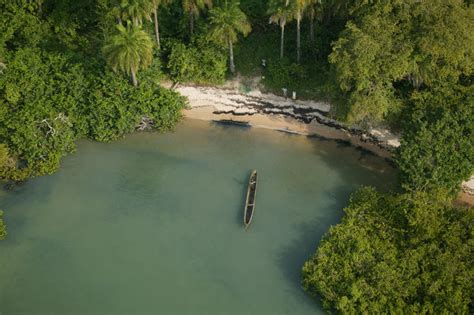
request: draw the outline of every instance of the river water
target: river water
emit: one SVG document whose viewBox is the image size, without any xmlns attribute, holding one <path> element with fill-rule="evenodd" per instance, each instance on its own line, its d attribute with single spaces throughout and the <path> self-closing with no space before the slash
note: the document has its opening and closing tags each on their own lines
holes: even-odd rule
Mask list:
<svg viewBox="0 0 474 315">
<path fill-rule="evenodd" d="M 320 239 L 329 226 L 338 222 L 351 192 L 361 185 L 374 185 L 380 188 L 390 188 L 394 182 L 394 171 L 381 159 L 338 143 L 261 129 L 245 128 L 186 119 L 172 134 L 140 133 L 110 144 L 80 141 L 77 153 L 65 158 L 59 171 L 53 175 L 37 178 L 0 195 L 0 208 L 4 209 L 9 233 L 7 240 L 0 242 L 0 314 L 194 314 L 291 315 L 323 313 L 319 302 L 305 294 L 301 288 L 299 275 L 302 264 L 314 251 Z M 254 220 L 248 231 L 243 230 L 243 212 L 248 175 L 253 168 L 260 172 Z"/>
</svg>

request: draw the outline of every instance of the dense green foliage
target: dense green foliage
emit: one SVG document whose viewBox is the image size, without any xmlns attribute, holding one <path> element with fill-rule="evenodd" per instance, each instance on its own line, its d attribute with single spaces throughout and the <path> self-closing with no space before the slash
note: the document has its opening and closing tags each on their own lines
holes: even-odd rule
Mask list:
<svg viewBox="0 0 474 315">
<path fill-rule="evenodd" d="M 23 179 L 27 177 L 50 173 L 56 170 L 59 165 L 61 157 L 75 149 L 75 141 L 82 136 L 90 135 L 94 139 L 103 141 L 114 139 L 134 130 L 144 116 L 151 119 L 156 129 L 169 128 L 176 122 L 180 115 L 179 111 L 183 106 L 184 102 L 176 93 L 163 90 L 146 81 L 136 90 L 122 78 L 109 73 L 101 74 L 94 79 L 86 76 L 82 66 L 69 60 L 64 55 L 49 53 L 36 49 L 26 49 L 17 50 L 8 61 L 8 69 L 0 79 L 0 112 L 0 141 L 6 145 L 15 167 L 4 168 L 3 177 L 14 179 Z"/>
<path fill-rule="evenodd" d="M 328 234 L 323 238 L 315 255 L 303 266 L 303 286 L 311 293 L 321 295 L 325 307 L 334 309 L 344 314 L 365 313 L 386 313 L 409 314 L 427 313 L 436 314 L 468 314 L 473 312 L 474 254 L 474 209 L 457 209 L 442 200 L 436 200 L 436 192 L 399 195 L 381 194 L 370 188 L 365 188 L 354 194 L 341 223 L 331 228 Z"/>
<path fill-rule="evenodd" d="M 454 209 L 448 202 L 459 189 L 460 182 L 474 172 L 474 110 L 472 82 L 474 63 L 474 10 L 469 1 L 455 0 L 408 1 L 404 0 L 240 0 L 62 0 L 0 0 L 0 179 L 19 180 L 56 171 L 64 155 L 75 150 L 75 141 L 83 136 L 100 141 L 111 141 L 139 129 L 171 130 L 179 118 L 186 101 L 177 94 L 159 86 L 159 80 L 166 76 L 175 83 L 219 84 L 235 72 L 248 77 L 263 77 L 261 82 L 266 89 L 276 93 L 286 88 L 301 97 L 332 100 L 334 117 L 367 128 L 384 122 L 402 130 L 403 138 L 397 157 L 404 194 L 380 194 L 371 189 L 363 189 L 354 195 L 342 223 L 330 229 L 315 255 L 303 267 L 303 286 L 311 293 L 322 297 L 326 308 L 345 313 L 473 313 L 473 210 Z M 0 240 L 7 235 L 0 213 Z M 227 73 L 227 51 L 230 69 Z"/>
<path fill-rule="evenodd" d="M 461 181 L 474 173 L 474 109 L 472 84 L 474 47 L 473 24 L 474 10 L 462 1 L 355 1 L 339 10 L 339 16 L 345 16 L 346 24 L 328 57 L 331 63 L 328 90 L 333 91 L 334 113 L 339 118 L 364 127 L 369 127 L 384 121 L 400 129 L 403 137 L 396 159 L 400 172 L 402 194 L 381 194 L 372 189 L 363 189 L 354 195 L 341 224 L 332 227 L 321 243 L 316 253 L 303 267 L 303 286 L 309 293 L 322 297 L 325 308 L 342 313 L 434 313 L 472 313 L 474 309 L 474 258 L 473 209 L 457 209 L 451 206 L 452 198 L 459 192 Z M 285 71 L 276 71 L 280 76 Z"/>
<path fill-rule="evenodd" d="M 341 91 L 347 96 L 347 102 L 338 111 L 351 122 L 364 122 L 369 123 L 380 121 L 388 115 L 400 112 L 404 98 L 399 96 L 421 88 L 428 90 L 437 86 L 451 86 L 463 78 L 473 74 L 474 64 L 474 35 L 472 31 L 474 24 L 474 10 L 460 0 L 406 1 L 399 0 L 395 1 L 381 1 L 374 5 L 366 4 L 352 7 L 353 12 L 343 32 L 335 43 L 329 59 L 333 63 L 337 82 Z"/>
<path fill-rule="evenodd" d="M 402 184 L 406 190 L 421 190 L 428 191 L 438 188 L 442 188 L 455 195 L 460 189 L 460 180 L 469 178 L 474 172 L 474 91 L 472 87 L 467 88 L 461 86 L 453 89 L 444 88 L 431 92 L 419 92 L 413 94 L 410 104 L 411 111 L 405 124 L 402 142 L 397 158 L 398 166 L 401 172 Z"/>
<path fill-rule="evenodd" d="M 132 84 L 136 87 L 138 84 L 136 76 L 140 69 L 146 69 L 152 63 L 153 55 L 153 46 L 152 41 L 146 32 L 139 28 L 137 20 L 136 25 L 132 25 L 129 21 L 126 27 L 121 24 L 116 25 L 116 33 L 111 36 L 103 47 L 103 52 L 107 62 L 111 67 L 115 71 L 119 70 L 131 75 Z"/>
<path fill-rule="evenodd" d="M 8 168 L 9 161 L 10 157 L 9 158 L 9 153 L 8 149 L 5 144 L 0 144 L 0 173 L 1 175 L 3 171 Z"/>
<path fill-rule="evenodd" d="M 164 89 L 154 89 L 152 84 L 146 81 L 142 82 L 138 88 L 135 88 L 123 80 L 116 78 L 112 73 L 108 73 L 106 76 L 94 82 L 94 89 L 90 96 L 90 103 L 94 105 L 94 109 L 88 113 L 88 118 L 90 126 L 89 135 L 94 139 L 101 141 L 110 141 L 118 138 L 139 128 L 153 127 L 159 130 L 169 130 L 174 126 L 181 116 L 180 110 L 183 108 L 184 101 L 182 97 L 171 91 Z"/>
<path fill-rule="evenodd" d="M 153 127 L 159 130 L 172 128 L 180 116 L 180 110 L 185 104 L 184 99 L 173 92 L 162 89 L 156 84 L 161 75 L 159 61 L 153 62 L 152 42 L 148 34 L 137 26 L 149 17 L 145 13 L 136 19 L 131 17 L 137 9 L 129 7 L 137 3 L 124 2 L 119 6 L 104 0 L 96 3 L 87 1 L 78 2 L 66 1 L 61 4 L 49 1 L 0 1 L 0 60 L 2 65 L 0 79 L 0 178 L 18 180 L 55 171 L 64 155 L 75 150 L 75 141 L 84 136 L 103 141 L 115 139 L 133 130 Z M 136 89 L 128 84 L 125 76 L 111 74 L 104 64 L 106 60 L 112 68 L 125 72 L 133 76 L 140 69 L 151 65 L 150 69 L 142 72 L 142 84 Z M 116 17 L 133 19 L 135 26 L 116 25 Z M 100 54 L 103 46 L 104 55 Z"/>
<path fill-rule="evenodd" d="M 224 2 L 221 6 L 215 7 L 210 10 L 209 15 L 210 30 L 209 37 L 216 43 L 229 48 L 229 66 L 231 74 L 235 72 L 233 45 L 237 42 L 239 33 L 246 37 L 250 32 L 251 26 L 246 15 L 240 8 L 240 3 L 235 0 L 230 0 Z"/>
<path fill-rule="evenodd" d="M 224 82 L 227 68 L 225 54 L 217 47 L 210 45 L 198 44 L 197 46 L 191 45 L 187 45 L 181 42 L 174 41 L 169 43 L 169 52 L 167 65 L 170 79 L 176 83 L 180 83 L 193 82 L 201 84 L 220 84 Z"/>
<path fill-rule="evenodd" d="M 7 62 L 8 68 L 0 78 L 0 141 L 6 144 L 11 154 L 16 157 L 15 163 L 21 171 L 11 174 L 12 178 L 21 179 L 25 177 L 49 173 L 55 170 L 59 163 L 60 158 L 65 154 L 74 150 L 74 141 L 81 135 L 85 133 L 87 127 L 84 117 L 85 90 L 88 86 L 81 66 L 70 63 L 64 55 L 50 53 L 45 53 L 38 49 L 25 48 L 17 50 Z"/>
<path fill-rule="evenodd" d="M 3 212 L 4 211 L 0 210 L 0 240 L 4 240 L 6 238 L 7 234 L 6 226 L 5 225 L 2 216 L 3 216 Z"/>
</svg>

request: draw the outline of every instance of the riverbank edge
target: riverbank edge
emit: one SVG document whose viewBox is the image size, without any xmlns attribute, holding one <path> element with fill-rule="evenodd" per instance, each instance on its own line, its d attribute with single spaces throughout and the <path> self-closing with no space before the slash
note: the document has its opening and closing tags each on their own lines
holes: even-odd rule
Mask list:
<svg viewBox="0 0 474 315">
<path fill-rule="evenodd" d="M 316 120 L 306 123 L 290 116 L 283 115 L 259 113 L 249 114 L 237 114 L 225 112 L 219 112 L 213 105 L 193 107 L 184 110 L 183 115 L 187 118 L 225 123 L 258 128 L 269 129 L 277 131 L 311 137 L 317 137 L 330 140 L 339 141 L 344 141 L 357 148 L 368 151 L 386 160 L 391 163 L 393 162 L 393 154 L 395 149 L 385 146 L 376 140 L 371 138 L 353 134 L 349 131 L 341 128 L 340 129 L 320 123 Z"/>
<path fill-rule="evenodd" d="M 188 99 L 188 108 L 183 111 L 185 117 L 211 121 L 216 120 L 234 121 L 238 123 L 247 123 L 254 127 L 271 129 L 309 136 L 316 136 L 333 140 L 345 141 L 356 147 L 369 151 L 383 158 L 392 159 L 394 151 L 400 145 L 399 136 L 392 133 L 387 129 L 371 129 L 367 131 L 361 128 L 349 127 L 343 123 L 329 117 L 331 106 L 328 102 L 308 100 L 296 100 L 271 93 L 264 93 L 259 89 L 258 84 L 254 84 L 254 89 L 244 93 L 240 91 L 239 85 L 240 80 L 236 79 L 218 87 L 212 86 L 186 85 L 182 84 L 175 86 L 168 82 L 161 82 L 163 87 L 172 89 Z"/>
<path fill-rule="evenodd" d="M 181 85 L 172 89 L 189 99 L 188 108 L 182 111 L 184 117 L 208 121 L 242 124 L 252 127 L 270 129 L 282 132 L 345 142 L 356 148 L 364 150 L 383 158 L 389 163 L 393 163 L 393 155 L 400 144 L 399 137 L 384 129 L 374 129 L 367 131 L 361 129 L 347 127 L 342 123 L 328 117 L 330 105 L 324 102 L 304 101 L 296 101 L 278 96 L 270 93 L 263 93 L 258 90 L 254 92 L 243 94 L 234 87 L 208 87 L 189 85 Z M 474 207 L 474 177 L 469 181 L 463 182 L 462 191 L 457 201 L 458 204 Z M 172 86 L 166 84 L 167 89 Z"/>
</svg>

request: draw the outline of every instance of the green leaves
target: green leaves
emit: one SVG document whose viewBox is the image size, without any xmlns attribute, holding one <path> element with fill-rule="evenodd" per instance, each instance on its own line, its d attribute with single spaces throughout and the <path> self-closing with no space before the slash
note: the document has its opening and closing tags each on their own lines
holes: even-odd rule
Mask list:
<svg viewBox="0 0 474 315">
<path fill-rule="evenodd" d="M 6 226 L 4 222 L 2 216 L 3 216 L 3 212 L 4 211 L 0 210 L 0 240 L 4 240 L 6 238 L 7 234 Z"/>
<path fill-rule="evenodd" d="M 154 3 L 150 0 L 122 0 L 120 4 L 120 8 L 122 12 L 121 16 L 124 20 L 128 20 L 132 21 L 135 26 L 142 25 L 144 19 L 151 20 L 151 16 L 154 9 Z"/>
<path fill-rule="evenodd" d="M 134 76 L 141 69 L 145 69 L 152 63 L 153 55 L 153 44 L 149 35 L 138 26 L 132 25 L 129 23 L 126 27 L 121 24 L 116 25 L 116 33 L 109 38 L 103 48 L 103 53 L 107 62 L 114 71 L 122 71 L 132 76 L 132 79 L 136 84 Z"/>
<path fill-rule="evenodd" d="M 60 158 L 65 154 L 74 150 L 74 141 L 85 132 L 83 118 L 80 114 L 84 99 L 84 93 L 87 83 L 81 68 L 68 62 L 66 58 L 59 54 L 50 54 L 44 53 L 37 49 L 20 49 L 8 62 L 8 66 L 4 74 L 0 78 L 0 111 L 3 115 L 0 119 L 0 142 L 7 145 L 10 157 L 17 157 L 5 176 L 17 179 L 50 173 L 58 167 Z"/>
<path fill-rule="evenodd" d="M 397 111 L 403 99 L 398 99 L 398 94 L 406 94 L 422 87 L 430 88 L 441 85 L 455 85 L 461 77 L 471 75 L 473 70 L 474 35 L 471 30 L 474 12 L 460 0 L 436 1 L 381 1 L 374 5 L 360 3 L 354 6 L 352 19 L 347 23 L 346 28 L 334 44 L 329 60 L 333 65 L 340 91 L 347 95 L 348 116 L 346 118 L 351 124 L 363 121 L 374 123 L 382 121 L 390 112 Z"/>
<path fill-rule="evenodd" d="M 225 56 L 220 49 L 213 47 L 210 43 L 200 44 L 197 47 L 193 46 L 187 46 L 179 42 L 171 42 L 169 49 L 168 63 L 167 65 L 170 77 L 175 82 L 183 83 L 188 82 L 192 82 L 204 84 L 219 84 L 225 81 L 226 65 L 226 60 Z"/>
<path fill-rule="evenodd" d="M 322 240 L 316 253 L 303 267 L 303 287 L 312 294 L 321 296 L 325 307 L 343 313 L 417 313 L 429 311 L 433 313 L 468 313 L 473 296 L 472 285 L 474 274 L 472 267 L 474 260 L 474 238 L 472 232 L 474 221 L 474 209 L 454 209 L 434 192 L 399 195 L 381 194 L 370 188 L 364 188 L 354 194 L 349 205 L 345 210 L 346 214 L 341 223 L 331 228 L 328 234 Z"/>
<path fill-rule="evenodd" d="M 271 0 L 268 5 L 268 9 L 267 13 L 270 15 L 269 22 L 272 23 L 277 24 L 281 27 L 285 27 L 286 24 L 292 21 L 295 17 L 295 11 L 294 2 L 290 2 L 286 0 Z"/>
<path fill-rule="evenodd" d="M 240 2 L 233 0 L 226 1 L 220 6 L 212 8 L 209 13 L 209 22 L 211 26 L 210 34 L 209 35 L 211 39 L 225 47 L 231 43 L 236 43 L 239 34 L 246 36 L 251 32 L 251 26 L 244 12 L 241 11 L 239 6 Z"/>
<path fill-rule="evenodd" d="M 397 164 L 401 172 L 402 185 L 407 191 L 420 190 L 429 191 L 436 188 L 446 189 L 452 196 L 459 192 L 461 181 L 470 177 L 474 170 L 474 109 L 473 88 L 458 86 L 453 89 L 449 88 L 440 88 L 432 92 L 425 91 L 414 94 L 410 103 L 412 108 L 405 123 L 402 144 L 397 155 Z"/>
<path fill-rule="evenodd" d="M 88 119 L 90 127 L 89 136 L 94 139 L 100 141 L 110 141 L 115 140 L 137 129 L 141 120 L 145 117 L 152 122 L 154 130 L 169 130 L 177 123 L 181 116 L 181 111 L 185 105 L 185 100 L 180 96 L 174 92 L 165 90 L 154 85 L 150 82 L 144 81 L 138 88 L 134 88 L 128 84 L 125 80 L 118 78 L 109 72 L 103 77 L 95 81 L 95 88 L 91 94 L 89 101 L 91 105 L 88 115 Z"/>
<path fill-rule="evenodd" d="M 184 100 L 173 92 L 166 93 L 151 80 L 144 80 L 140 88 L 134 88 L 123 79 L 109 72 L 104 74 L 100 68 L 87 75 L 80 64 L 73 63 L 72 60 L 61 54 L 47 53 L 38 49 L 21 49 L 14 54 L 0 79 L 0 177 L 8 179 L 21 180 L 31 177 L 52 173 L 57 169 L 63 156 L 74 151 L 76 140 L 87 135 L 96 140 L 109 141 L 120 137 L 135 130 L 143 117 L 149 119 L 156 130 L 169 129 L 180 119 L 180 111 L 185 105 Z"/>
</svg>

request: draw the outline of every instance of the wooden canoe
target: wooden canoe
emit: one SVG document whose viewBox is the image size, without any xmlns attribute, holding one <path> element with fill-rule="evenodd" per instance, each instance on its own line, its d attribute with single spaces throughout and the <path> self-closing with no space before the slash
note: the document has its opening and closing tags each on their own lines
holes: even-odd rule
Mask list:
<svg viewBox="0 0 474 315">
<path fill-rule="evenodd" d="M 249 180 L 248 188 L 245 207 L 244 214 L 244 224 L 245 228 L 248 228 L 252 221 L 255 210 L 256 193 L 257 185 L 257 172 L 255 169 L 251 174 Z"/>
</svg>

